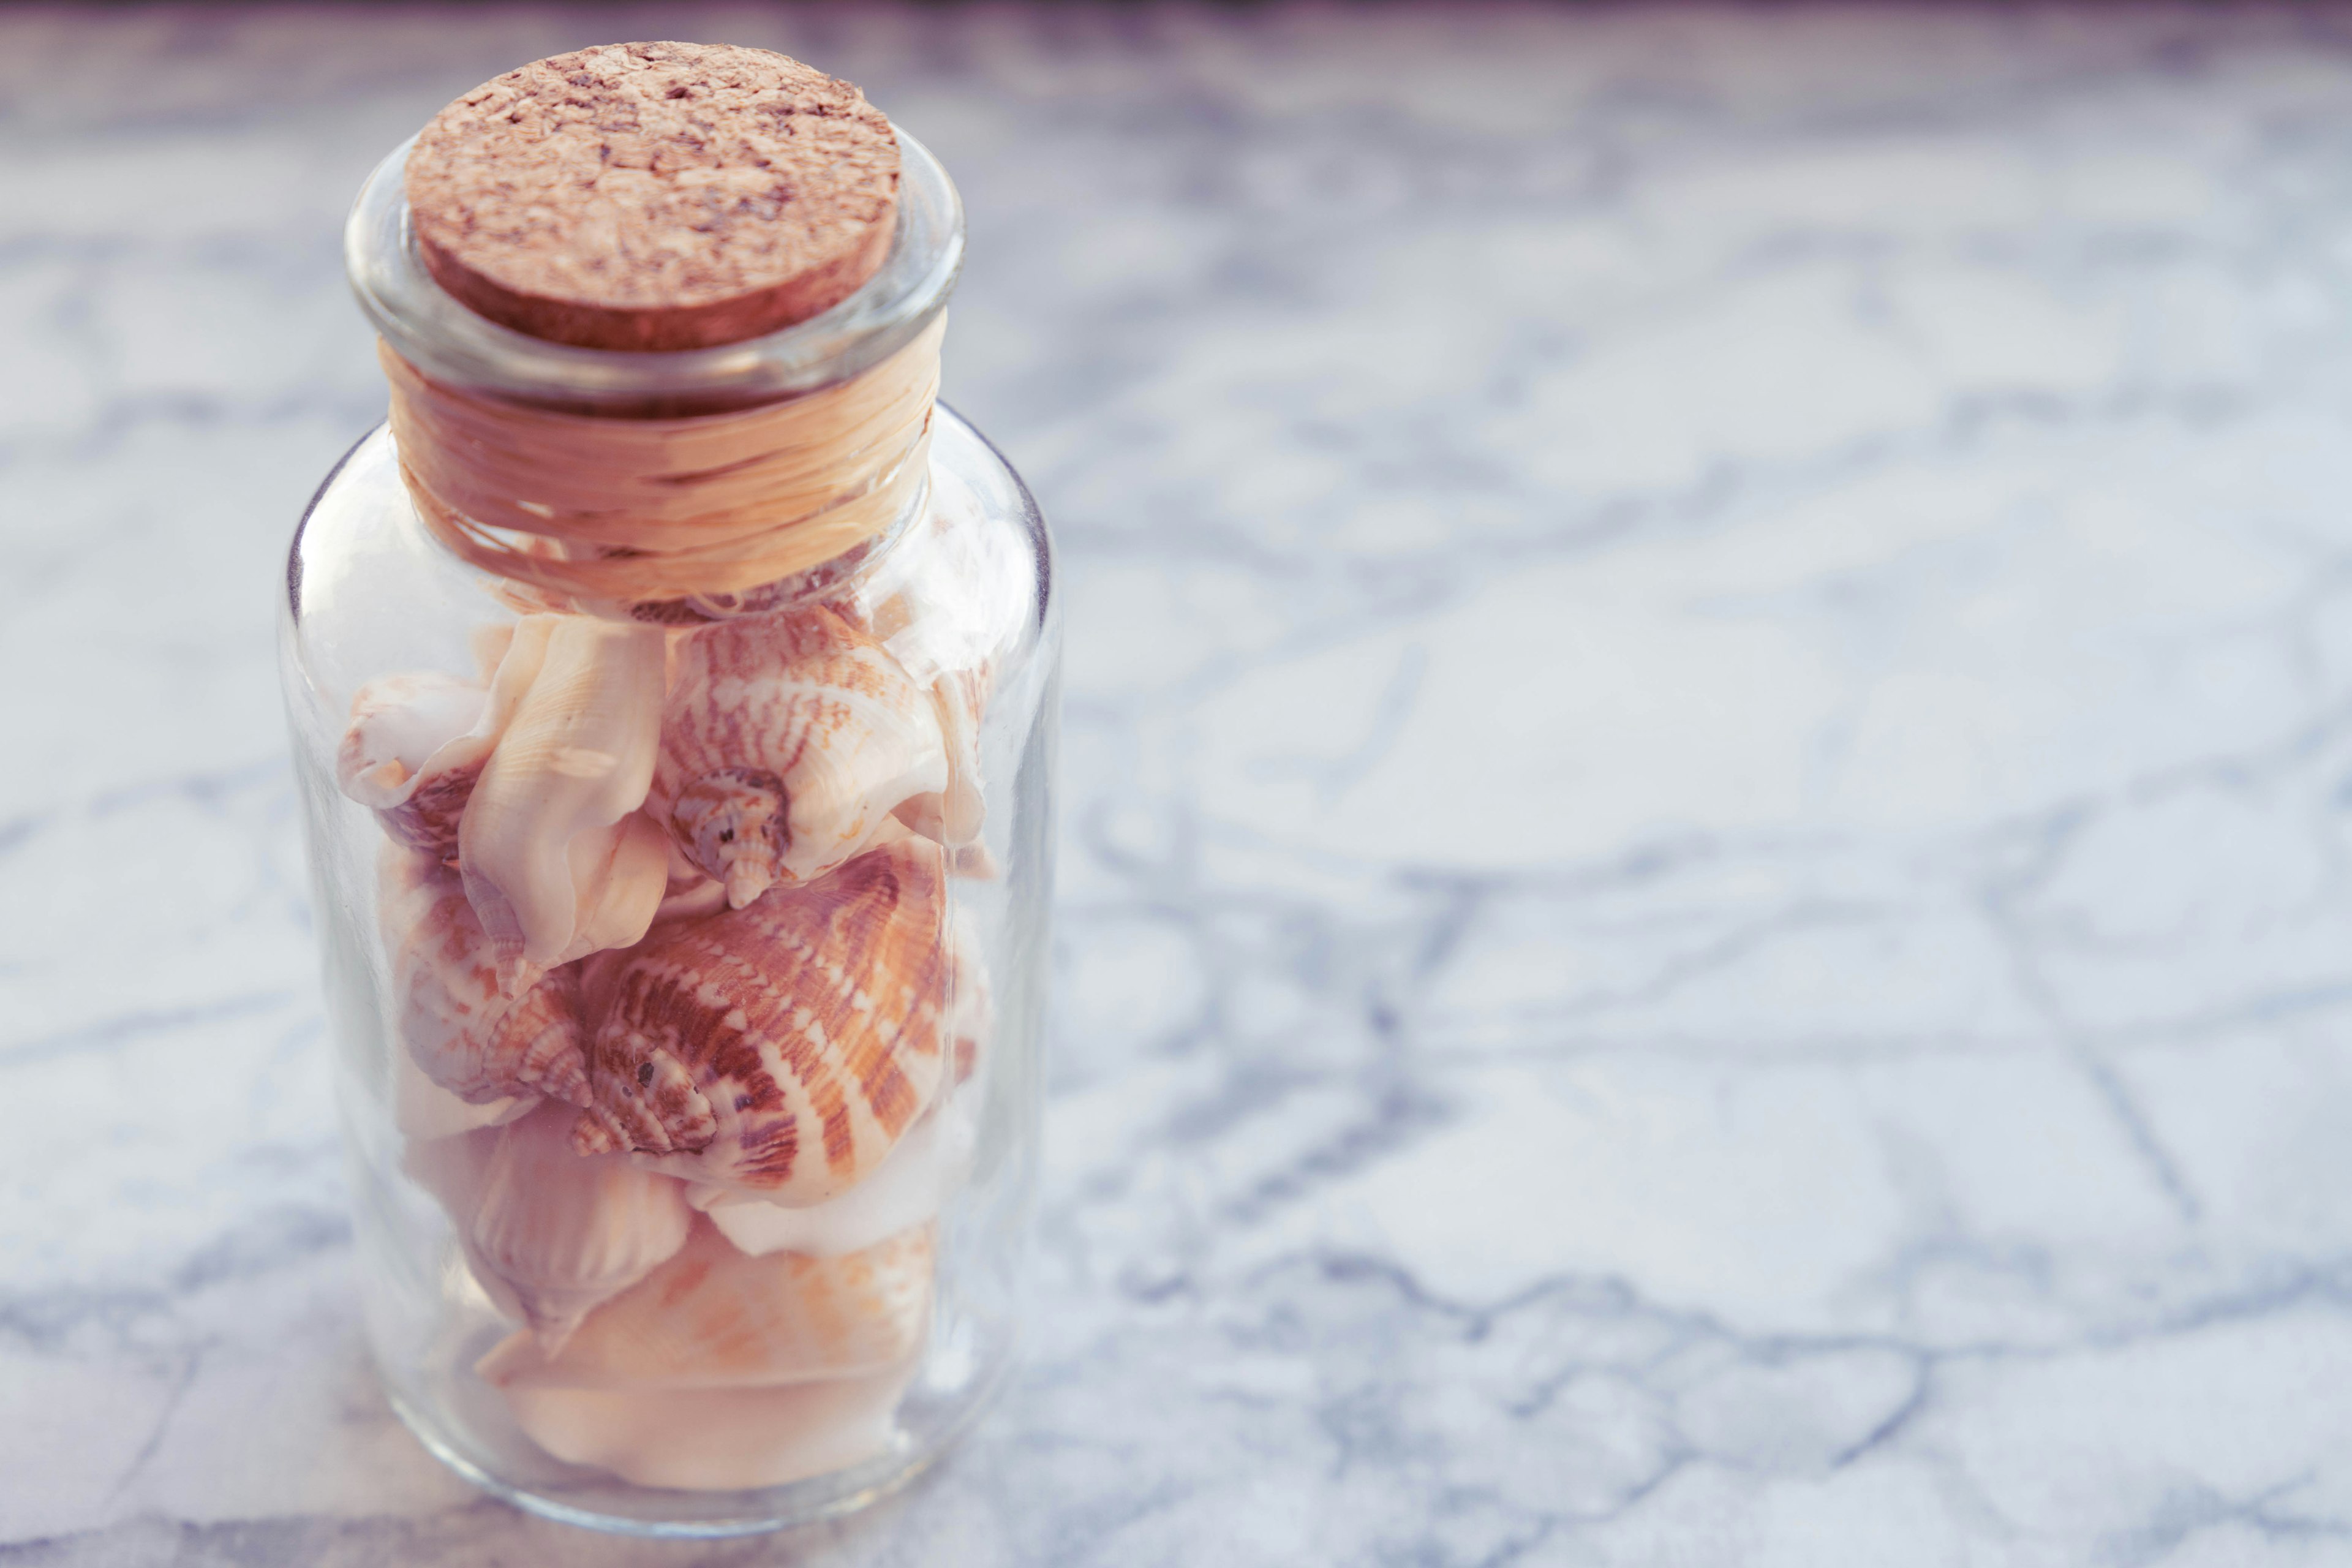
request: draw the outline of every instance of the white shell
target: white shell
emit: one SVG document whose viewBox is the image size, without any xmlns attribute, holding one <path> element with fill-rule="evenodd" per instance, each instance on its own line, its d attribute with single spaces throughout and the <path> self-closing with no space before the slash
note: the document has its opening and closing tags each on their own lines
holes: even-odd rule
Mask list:
<svg viewBox="0 0 2352 1568">
<path fill-rule="evenodd" d="M 775 1486 L 845 1468 L 886 1453 L 895 1434 L 894 1412 L 915 1371 L 912 1360 L 902 1366 L 856 1377 L 774 1387 L 624 1391 L 516 1385 L 500 1390 L 519 1426 L 545 1451 L 569 1463 L 598 1467 L 636 1485 L 688 1490 L 723 1490 Z"/>
<path fill-rule="evenodd" d="M 411 1152 L 410 1170 L 441 1199 L 456 1224 L 470 1266 L 494 1303 L 525 1321 L 541 1345 L 560 1346 L 593 1309 L 635 1285 L 679 1251 L 693 1226 L 682 1184 L 611 1157 L 581 1157 L 568 1142 L 572 1112 L 561 1104 L 539 1107 L 503 1127 L 467 1134 L 458 1148 L 435 1144 Z"/>
<path fill-rule="evenodd" d="M 1032 595 L 1031 578 L 1006 531 L 983 521 L 976 500 L 960 484 L 936 480 L 926 537 L 909 541 L 898 572 L 887 567 L 871 590 L 878 597 L 871 613 L 872 630 L 900 666 L 931 694 L 950 768 L 942 791 L 909 803 L 898 814 L 908 825 L 954 849 L 974 844 L 982 828 L 983 806 L 979 734 L 998 668 L 1024 626 Z"/>
<path fill-rule="evenodd" d="M 346 796 L 376 811 L 386 833 L 401 845 L 446 858 L 455 853 L 458 819 L 492 742 L 473 732 L 484 716 L 488 692 L 485 687 L 435 671 L 388 676 L 368 683 L 356 694 L 337 756 L 337 784 Z"/>
<path fill-rule="evenodd" d="M 929 1326 L 934 1241 L 929 1226 L 914 1228 L 856 1253 L 824 1259 L 786 1253 L 754 1258 L 735 1248 L 712 1226 L 698 1223 L 678 1253 L 631 1288 L 595 1309 L 560 1343 L 525 1334 L 511 1336 L 483 1357 L 475 1370 L 493 1384 L 604 1388 L 690 1388 L 769 1385 L 865 1374 L 893 1366 L 917 1352 Z"/>
<path fill-rule="evenodd" d="M 469 1103 L 432 1081 L 404 1050 L 393 1053 L 393 1094 L 396 1126 L 404 1137 L 424 1142 L 455 1137 L 487 1127 L 494 1127 L 521 1116 L 541 1102 L 541 1095 L 510 1096 L 478 1104 Z"/>
<path fill-rule="evenodd" d="M 505 964 L 547 966 L 637 941 L 650 921 L 667 884 L 668 855 L 657 824 L 635 816 L 650 784 L 666 680 L 667 642 L 660 627 L 618 626 L 583 616 L 527 616 L 499 669 L 498 687 L 524 687 L 467 805 L 458 838 L 467 896 Z"/>
<path fill-rule="evenodd" d="M 970 1171 L 976 1136 L 970 1112 L 956 1102 L 939 1105 L 914 1125 L 873 1173 L 840 1196 L 807 1207 L 782 1207 L 740 1189 L 705 1184 L 689 1188 L 688 1197 L 738 1249 L 753 1257 L 790 1251 L 821 1258 L 861 1251 L 892 1236 L 933 1219 Z"/>
</svg>

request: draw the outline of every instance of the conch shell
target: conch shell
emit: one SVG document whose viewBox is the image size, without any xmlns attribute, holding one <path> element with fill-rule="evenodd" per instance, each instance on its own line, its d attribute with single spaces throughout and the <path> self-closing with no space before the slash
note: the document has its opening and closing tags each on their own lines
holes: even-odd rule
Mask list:
<svg viewBox="0 0 2352 1568">
<path fill-rule="evenodd" d="M 929 1226 L 918 1226 L 859 1252 L 825 1259 L 788 1253 L 759 1258 L 746 1256 L 704 1222 L 668 1261 L 589 1314 L 559 1347 L 529 1334 L 511 1335 L 481 1359 L 476 1369 L 492 1385 L 650 1390 L 756 1386 L 856 1376 L 887 1370 L 914 1354 L 929 1329 L 934 1241 Z"/>
<path fill-rule="evenodd" d="M 392 960 L 392 994 L 396 1028 L 416 1066 L 435 1083 L 470 1104 L 486 1105 L 509 1097 L 542 1094 L 584 1107 L 589 1097 L 577 973 L 568 968 L 552 971 L 510 991 L 501 982 L 495 950 L 482 930 L 459 879 L 430 853 L 385 845 L 380 858 L 382 923 Z"/>
<path fill-rule="evenodd" d="M 570 1463 L 598 1467 L 639 1486 L 704 1491 L 771 1487 L 842 1470 L 887 1453 L 895 1434 L 895 1411 L 917 1365 L 912 1358 L 899 1367 L 866 1375 L 777 1386 L 634 1392 L 518 1385 L 501 1391 L 519 1426 L 547 1453 Z"/>
<path fill-rule="evenodd" d="M 467 803 L 457 843 L 466 889 L 510 980 L 526 965 L 549 966 L 637 941 L 652 920 L 667 883 L 668 849 L 656 822 L 638 815 L 650 782 L 665 686 L 666 637 L 659 627 L 620 626 L 580 615 L 526 617 L 499 673 L 497 687 L 520 684 L 523 689 Z"/>
<path fill-rule="evenodd" d="M 643 1279 L 686 1245 L 694 1220 L 682 1184 L 614 1158 L 581 1158 L 569 1145 L 570 1110 L 549 1103 L 501 1127 L 468 1134 L 451 1147 L 427 1145 L 412 1152 L 409 1167 L 449 1209 L 475 1277 L 497 1305 L 528 1322 L 534 1342 L 551 1349 L 561 1346 L 591 1310 Z"/>
<path fill-rule="evenodd" d="M 785 613 L 720 623 L 699 630 L 683 646 L 662 733 L 653 793 L 681 850 L 703 872 L 724 883 L 730 906 L 740 910 L 773 884 L 798 885 L 820 878 L 864 849 L 903 803 L 943 790 L 950 776 L 936 703 L 882 647 L 831 605 L 819 604 Z"/>
<path fill-rule="evenodd" d="M 665 925 L 618 962 L 591 1055 L 593 1100 L 574 1135 L 582 1152 L 639 1151 L 641 1163 L 694 1181 L 754 1189 L 779 1203 L 809 1205 L 839 1194 L 874 1168 L 933 1099 L 942 1080 L 941 1018 L 948 985 L 943 868 L 939 846 L 899 829 L 899 836 L 807 888 L 774 889 L 746 908 Z"/>
</svg>

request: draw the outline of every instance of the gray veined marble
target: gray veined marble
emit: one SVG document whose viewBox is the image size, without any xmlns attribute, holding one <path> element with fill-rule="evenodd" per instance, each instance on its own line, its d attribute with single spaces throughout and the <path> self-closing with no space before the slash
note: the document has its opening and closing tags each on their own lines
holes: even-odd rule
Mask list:
<svg viewBox="0 0 2352 1568">
<path fill-rule="evenodd" d="M 2282 1565 L 2352 1562 L 2352 15 L 2273 7 L 1524 9 L 9 11 L 0 16 L 0 662 L 9 672 L 0 817 L 0 1564 L 1203 1564 Z M 950 355 L 950 393 L 1023 467 L 1061 529 L 1072 595 L 1060 980 L 1034 1353 L 1026 1379 L 949 1468 L 876 1515 L 797 1542 L 670 1548 L 578 1537 L 472 1497 L 396 1426 L 362 1363 L 270 642 L 275 563 L 307 491 L 383 404 L 365 334 L 337 275 L 336 222 L 370 161 L 455 91 L 528 57 L 636 34 L 774 43 L 855 78 L 951 163 L 974 217 Z"/>
</svg>

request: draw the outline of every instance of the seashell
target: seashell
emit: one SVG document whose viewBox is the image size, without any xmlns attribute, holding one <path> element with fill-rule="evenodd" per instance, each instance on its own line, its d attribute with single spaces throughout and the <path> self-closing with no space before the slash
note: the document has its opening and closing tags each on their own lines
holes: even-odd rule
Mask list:
<svg viewBox="0 0 2352 1568">
<path fill-rule="evenodd" d="M 543 650 L 467 803 L 458 838 L 466 890 L 503 964 L 553 965 L 609 947 L 630 945 L 642 935 L 664 893 L 668 857 L 656 823 L 636 817 L 650 782 L 665 682 L 665 637 L 659 627 L 618 626 L 581 616 L 527 617 L 527 628 L 544 621 Z M 500 668 L 499 684 L 525 648 L 521 632 Z"/>
<path fill-rule="evenodd" d="M 895 815 L 910 828 L 955 849 L 975 845 L 984 818 L 978 750 L 979 724 L 986 700 L 988 679 L 983 672 L 961 671 L 941 675 L 929 689 L 948 762 L 947 778 L 941 790 L 914 797 L 900 806 Z"/>
<path fill-rule="evenodd" d="M 1018 639 L 1034 600 L 1033 582 L 1024 559 L 1006 532 L 984 521 L 970 493 L 950 483 L 937 486 L 922 535 L 908 541 L 898 570 L 877 574 L 869 627 L 894 658 L 932 694 L 950 762 L 950 779 L 940 795 L 901 814 L 909 826 L 953 847 L 972 845 L 981 830 L 983 803 L 978 737 L 999 664 Z"/>
<path fill-rule="evenodd" d="M 601 1468 L 635 1485 L 703 1491 L 771 1487 L 840 1470 L 885 1454 L 895 1437 L 894 1412 L 916 1369 L 912 1358 L 905 1365 L 866 1375 L 781 1386 L 630 1392 L 518 1385 L 501 1391 L 517 1425 L 547 1453 L 569 1463 Z"/>
<path fill-rule="evenodd" d="M 470 732 L 480 719 L 488 695 L 486 687 L 437 672 L 387 676 L 364 685 L 353 699 L 349 723 L 337 752 L 337 779 L 343 795 L 376 811 L 387 834 L 398 844 L 446 858 L 455 852 L 459 817 L 489 748 L 469 744 Z"/>
<path fill-rule="evenodd" d="M 736 1189 L 706 1185 L 688 1188 L 688 1198 L 736 1248 L 754 1258 L 786 1251 L 815 1258 L 832 1258 L 862 1250 L 893 1236 L 932 1221 L 969 1173 L 977 1133 L 969 1111 L 952 1100 L 928 1111 L 868 1176 L 835 1199 L 807 1207 L 785 1207 Z"/>
<path fill-rule="evenodd" d="M 416 1064 L 410 1051 L 398 1051 L 393 1055 L 393 1094 L 395 1125 L 403 1137 L 422 1143 L 449 1139 L 519 1118 L 543 1101 L 537 1094 L 503 1097 L 478 1104 L 467 1102 L 431 1080 Z"/>
<path fill-rule="evenodd" d="M 611 1157 L 582 1158 L 569 1146 L 570 1110 L 547 1104 L 495 1131 L 471 1135 L 482 1155 L 466 1180 L 445 1181 L 436 1189 L 459 1229 L 472 1269 L 494 1299 L 510 1300 L 541 1346 L 559 1347 L 591 1310 L 633 1286 L 681 1250 L 694 1221 L 682 1184 Z"/>
<path fill-rule="evenodd" d="M 825 1259 L 785 1252 L 756 1258 L 735 1248 L 712 1225 L 698 1224 L 676 1256 L 588 1315 L 559 1347 L 527 1333 L 509 1337 L 482 1358 L 475 1370 L 492 1385 L 621 1389 L 665 1389 L 763 1386 L 873 1373 L 898 1364 L 918 1351 L 929 1326 L 934 1241 L 929 1226 L 917 1226 L 860 1251 Z"/>
<path fill-rule="evenodd" d="M 812 1205 L 838 1194 L 875 1168 L 930 1101 L 942 1081 L 941 1018 L 948 982 L 942 854 L 936 845 L 905 833 L 806 888 L 775 889 L 748 907 L 660 927 L 620 963 L 591 1055 L 593 1100 L 574 1135 L 583 1152 L 640 1151 L 640 1163 L 693 1181 L 751 1188 L 783 1204 Z"/>
<path fill-rule="evenodd" d="M 730 905 L 741 909 L 772 885 L 800 885 L 823 876 L 865 848 L 903 802 L 946 787 L 948 768 L 935 703 L 879 645 L 829 605 L 816 605 L 779 615 L 719 623 L 698 631 L 684 646 L 663 727 L 654 791 L 678 847 L 699 869 L 724 883 Z"/>
<path fill-rule="evenodd" d="M 475 635 L 477 656 L 492 674 L 484 684 L 433 671 L 383 677 L 362 687 L 353 700 L 351 721 L 338 751 L 338 784 L 346 795 L 375 810 L 388 835 L 397 843 L 449 859 L 456 855 L 462 814 L 479 774 L 537 670 L 556 616 L 536 616 L 520 623 L 484 627 Z"/>
<path fill-rule="evenodd" d="M 730 908 L 724 884 L 708 876 L 688 859 L 673 840 L 668 843 L 669 864 L 665 893 L 655 917 L 656 922 L 704 916 Z"/>
<path fill-rule="evenodd" d="M 956 1081 L 961 1083 L 972 1075 L 994 1023 L 993 998 L 983 951 L 975 929 L 960 912 L 948 928 L 949 999 L 941 1030 L 948 1044 Z"/>
<path fill-rule="evenodd" d="M 429 853 L 386 845 L 380 858 L 381 919 L 390 956 L 395 1027 L 416 1067 L 434 1083 L 471 1105 L 485 1106 L 509 1097 L 542 1094 L 584 1107 L 589 1100 L 577 972 L 568 968 L 503 982 L 494 947 L 483 931 L 459 878 Z"/>
</svg>

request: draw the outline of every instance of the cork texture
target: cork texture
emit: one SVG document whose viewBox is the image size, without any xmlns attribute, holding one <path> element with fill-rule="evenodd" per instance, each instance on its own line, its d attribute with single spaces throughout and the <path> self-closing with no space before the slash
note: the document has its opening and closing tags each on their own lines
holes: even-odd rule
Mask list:
<svg viewBox="0 0 2352 1568">
<path fill-rule="evenodd" d="M 811 318 L 849 296 L 880 267 L 895 225 L 900 159 L 889 122 L 855 87 L 777 53 L 744 47 L 650 42 L 608 46 L 547 58 L 497 78 L 452 102 L 424 130 L 407 162 L 406 190 L 424 259 L 443 286 L 479 314 L 535 337 L 583 346 L 649 352 L 735 342 Z"/>
</svg>

